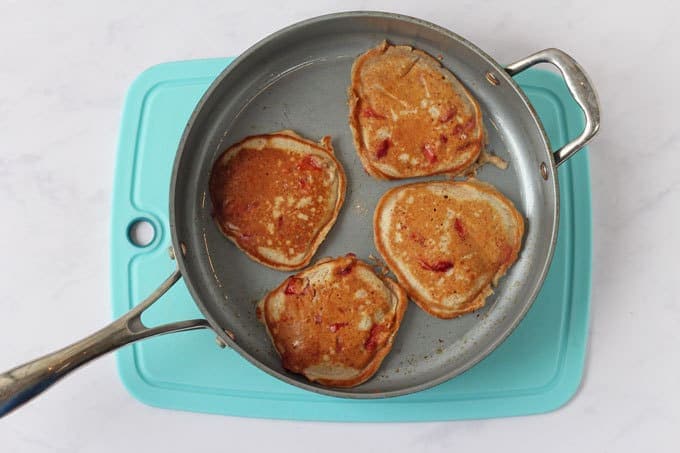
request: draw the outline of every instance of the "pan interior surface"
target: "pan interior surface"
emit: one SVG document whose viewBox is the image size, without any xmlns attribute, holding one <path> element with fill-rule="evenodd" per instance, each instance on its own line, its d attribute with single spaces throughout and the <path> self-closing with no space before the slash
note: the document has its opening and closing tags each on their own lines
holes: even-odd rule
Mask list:
<svg viewBox="0 0 680 453">
<path fill-rule="evenodd" d="M 379 13 L 349 13 L 314 19 L 285 29 L 253 46 L 219 77 L 200 102 L 185 131 L 176 160 L 171 191 L 171 223 L 174 245 L 185 244 L 186 254 L 178 259 L 184 278 L 198 306 L 220 335 L 245 357 L 271 374 L 303 388 L 336 396 L 363 398 L 394 396 L 428 388 L 468 369 L 497 346 L 526 313 L 542 282 L 552 254 L 557 218 L 557 184 L 543 133 L 520 93 L 498 66 L 465 41 L 447 31 L 415 19 Z M 353 389 L 326 389 L 307 382 L 304 378 L 285 371 L 255 313 L 255 303 L 291 273 L 275 271 L 250 260 L 220 233 L 211 216 L 208 182 L 213 162 L 229 146 L 250 135 L 290 129 L 313 140 L 330 134 L 338 158 L 348 174 L 347 198 L 336 223 L 312 260 L 354 252 L 367 262 L 370 255 L 379 257 L 373 242 L 372 217 L 377 201 L 387 189 L 410 181 L 381 182 L 365 174 L 353 145 L 348 122 L 347 91 L 352 63 L 357 56 L 386 38 L 392 43 L 412 45 L 442 58 L 442 64 L 451 70 L 480 102 L 488 135 L 488 149 L 509 162 L 507 171 L 486 165 L 477 176 L 495 185 L 514 202 L 527 221 L 524 245 L 519 258 L 481 311 L 452 320 L 435 319 L 411 302 L 393 348 L 374 378 Z M 548 180 L 543 180 L 538 168 L 544 160 L 550 170 Z M 493 86 L 484 77 L 491 70 L 502 83 Z"/>
</svg>

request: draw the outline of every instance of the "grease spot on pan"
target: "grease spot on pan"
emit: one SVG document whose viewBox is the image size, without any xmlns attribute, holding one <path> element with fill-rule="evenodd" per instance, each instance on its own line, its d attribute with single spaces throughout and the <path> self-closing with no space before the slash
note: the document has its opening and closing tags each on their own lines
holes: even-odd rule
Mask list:
<svg viewBox="0 0 680 453">
<path fill-rule="evenodd" d="M 218 286 L 218 287 L 222 288 L 223 286 L 221 282 L 216 273 L 215 269 L 210 252 L 207 241 L 207 236 L 205 230 L 203 230 L 203 238 L 204 246 L 209 265 L 211 269 L 214 278 Z"/>
</svg>

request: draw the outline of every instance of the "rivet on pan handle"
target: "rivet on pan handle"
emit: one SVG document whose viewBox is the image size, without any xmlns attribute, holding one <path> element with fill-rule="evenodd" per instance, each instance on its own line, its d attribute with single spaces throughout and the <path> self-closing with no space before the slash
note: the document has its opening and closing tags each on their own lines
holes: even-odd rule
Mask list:
<svg viewBox="0 0 680 453">
<path fill-rule="evenodd" d="M 573 140 L 554 152 L 555 165 L 558 166 L 569 158 L 589 142 L 598 131 L 600 126 L 600 108 L 597 94 L 585 71 L 571 56 L 561 50 L 554 48 L 549 48 L 537 52 L 506 67 L 506 71 L 513 76 L 538 63 L 551 63 L 559 69 L 571 94 L 585 114 L 586 123 L 583 132 Z"/>
<path fill-rule="evenodd" d="M 0 417 L 4 416 L 42 392 L 74 369 L 110 351 L 132 342 L 153 336 L 173 332 L 191 330 L 210 327 L 206 319 L 198 319 L 176 322 L 150 328 L 146 327 L 141 320 L 141 314 L 174 285 L 181 276 L 180 271 L 176 270 L 155 291 L 130 311 L 104 328 L 85 338 L 69 346 L 0 374 Z"/>
</svg>

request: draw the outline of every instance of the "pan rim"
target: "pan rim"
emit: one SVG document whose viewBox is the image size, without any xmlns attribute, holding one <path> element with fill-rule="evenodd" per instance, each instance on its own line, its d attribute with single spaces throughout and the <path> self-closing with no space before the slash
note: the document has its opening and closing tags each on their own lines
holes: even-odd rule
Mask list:
<svg viewBox="0 0 680 453">
<path fill-rule="evenodd" d="M 496 71 L 496 75 L 511 87 L 526 109 L 539 133 L 548 165 L 548 182 L 554 200 L 552 216 L 552 228 L 548 235 L 549 241 L 547 254 L 537 270 L 539 277 L 534 286 L 529 292 L 528 301 L 516 315 L 511 324 L 478 353 L 452 370 L 438 377 L 422 383 L 384 392 L 364 393 L 353 392 L 349 389 L 327 388 L 298 380 L 265 365 L 239 346 L 223 329 L 215 320 L 211 313 L 199 296 L 199 292 L 189 276 L 188 266 L 182 253 L 176 253 L 177 265 L 194 302 L 217 335 L 228 345 L 251 363 L 272 376 L 292 385 L 318 394 L 349 399 L 374 399 L 401 396 L 425 390 L 447 381 L 469 370 L 504 342 L 521 322 L 533 304 L 539 291 L 542 287 L 553 258 L 558 233 L 560 205 L 559 186 L 554 158 L 547 135 L 542 123 L 527 96 L 519 86 L 500 64 L 471 42 L 451 31 L 438 25 L 411 16 L 379 11 L 348 11 L 328 14 L 310 18 L 290 25 L 265 37 L 250 47 L 225 68 L 211 84 L 198 102 L 187 122 L 179 142 L 172 169 L 169 198 L 169 225 L 173 247 L 177 250 L 184 249 L 177 234 L 175 207 L 177 203 L 177 196 L 178 175 L 181 161 L 186 160 L 187 142 L 205 106 L 225 78 L 242 62 L 258 52 L 261 48 L 295 30 L 322 22 L 351 18 L 373 18 L 395 20 L 418 25 L 432 30 L 464 45 Z"/>
</svg>

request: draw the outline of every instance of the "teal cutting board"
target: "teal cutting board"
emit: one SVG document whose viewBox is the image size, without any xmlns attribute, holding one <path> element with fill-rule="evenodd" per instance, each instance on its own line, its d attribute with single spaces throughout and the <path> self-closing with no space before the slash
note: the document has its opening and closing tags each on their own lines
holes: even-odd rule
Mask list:
<svg viewBox="0 0 680 453">
<path fill-rule="evenodd" d="M 277 380 L 248 363 L 232 350 L 218 348 L 212 331 L 192 331 L 149 339 L 118 351 L 118 367 L 123 384 L 136 399 L 157 407 L 240 416 L 308 420 L 359 421 L 423 421 L 497 417 L 545 412 L 559 408 L 575 394 L 582 377 L 587 339 L 591 276 L 591 216 L 589 170 L 586 150 L 580 152 L 559 170 L 561 205 L 560 230 L 554 259 L 543 288 L 525 319 L 504 343 L 480 363 L 462 375 L 429 390 L 397 398 L 366 401 L 337 399 L 307 392 Z M 179 138 L 198 99 L 231 59 L 216 59 L 160 64 L 142 73 L 129 88 L 122 117 L 115 178 L 111 232 L 111 297 L 114 317 L 122 315 L 157 287 L 172 271 L 175 263 L 169 258 L 168 199 L 171 170 Z M 581 132 L 584 119 L 559 76 L 547 71 L 529 70 L 516 78 L 529 97 L 542 120 L 554 148 Z M 142 316 L 147 325 L 201 316 L 182 281 Z M 147 247 L 138 247 L 129 240 L 130 224 L 144 218 L 154 226 L 155 237 Z"/>
</svg>

